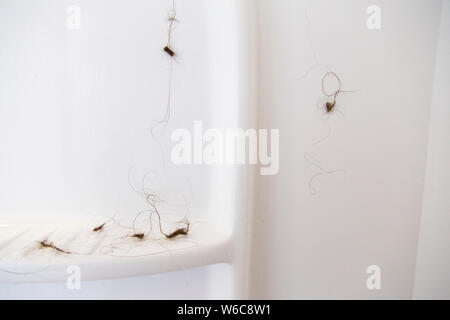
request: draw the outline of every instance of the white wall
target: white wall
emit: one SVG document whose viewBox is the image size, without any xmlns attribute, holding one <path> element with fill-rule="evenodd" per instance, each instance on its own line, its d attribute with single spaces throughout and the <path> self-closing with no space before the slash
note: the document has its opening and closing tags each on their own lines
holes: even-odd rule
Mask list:
<svg viewBox="0 0 450 320">
<path fill-rule="evenodd" d="M 417 259 L 414 294 L 414 298 L 421 299 L 450 299 L 450 171 L 449 167 L 450 161 L 450 110 L 449 106 L 450 94 L 450 1 L 446 0 L 443 4 L 440 29 L 440 38 L 438 47 L 430 122 L 430 131 L 429 135 L 423 210 L 420 229 L 420 234 Z"/>
<path fill-rule="evenodd" d="M 254 298 L 411 298 L 422 201 L 427 135 L 440 8 L 440 1 L 334 1 L 260 0 L 259 5 L 259 115 L 260 127 L 280 128 L 280 173 L 275 176 L 258 177 L 257 209 L 255 214 L 250 296 Z M 321 98 L 321 79 L 327 70 L 333 70 L 340 76 L 344 90 L 356 90 L 340 96 L 337 105 L 342 114 L 334 113 L 327 123 L 323 118 L 323 109 L 317 109 L 317 100 Z M 312 195 L 308 189 L 309 179 L 314 175 L 305 159 L 306 154 L 314 155 L 326 170 L 344 170 L 335 174 L 318 176 L 313 182 L 318 194 Z M 382 274 L 381 290 L 368 290 L 366 286 L 366 268 L 370 265 L 380 265 Z M 381 9 L 381 30 L 366 29 L 367 7 L 376 3 Z M 328 124 L 332 132 L 324 142 L 314 144 L 328 133 Z"/>
<path fill-rule="evenodd" d="M 0 93 L 0 143 L 1 147 L 0 186 L 0 215 L 5 216 L 64 218 L 69 214 L 92 213 L 107 215 L 133 216 L 146 204 L 129 185 L 128 176 L 134 188 L 140 189 L 143 176 L 148 174 L 146 187 L 167 195 L 175 203 L 191 202 L 190 215 L 201 217 L 209 205 L 204 199 L 211 187 L 210 166 L 176 166 L 170 162 L 170 133 L 177 128 L 191 128 L 193 119 L 203 119 L 206 126 L 211 118 L 210 95 L 210 72 L 204 24 L 204 1 L 177 2 L 177 13 L 183 24 L 177 24 L 171 38 L 178 55 L 173 65 L 173 79 L 171 117 L 162 135 L 153 138 L 150 130 L 165 115 L 168 97 L 169 57 L 161 50 L 167 40 L 168 14 L 172 1 L 128 1 L 77 1 L 81 10 L 81 24 L 78 30 L 67 29 L 66 22 L 69 16 L 66 11 L 73 1 L 18 1 L 0 0 L 0 37 L 2 44 L 0 55 L 1 80 Z"/>
</svg>

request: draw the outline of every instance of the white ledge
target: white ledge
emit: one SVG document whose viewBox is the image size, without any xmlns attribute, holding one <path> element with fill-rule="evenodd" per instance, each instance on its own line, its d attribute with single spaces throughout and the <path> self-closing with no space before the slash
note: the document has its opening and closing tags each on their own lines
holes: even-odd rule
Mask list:
<svg viewBox="0 0 450 320">
<path fill-rule="evenodd" d="M 132 230 L 114 223 L 106 224 L 103 230 L 96 232 L 91 231 L 96 224 L 83 222 L 45 223 L 8 223 L 2 222 L 0 226 L 0 283 L 51 282 L 65 282 L 70 274 L 68 266 L 79 266 L 82 280 L 96 280 L 154 274 L 231 261 L 230 239 L 226 234 L 206 223 L 192 224 L 187 236 L 181 235 L 171 239 L 167 239 L 163 236 L 155 236 L 153 231 L 140 240 L 132 237 Z M 44 248 L 38 244 L 45 239 L 60 249 L 71 253 L 63 253 L 51 248 Z"/>
</svg>

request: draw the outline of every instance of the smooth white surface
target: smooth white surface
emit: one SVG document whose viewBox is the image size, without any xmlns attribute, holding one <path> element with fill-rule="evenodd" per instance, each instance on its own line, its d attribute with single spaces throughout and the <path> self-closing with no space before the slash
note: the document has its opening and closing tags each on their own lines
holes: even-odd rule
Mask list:
<svg viewBox="0 0 450 320">
<path fill-rule="evenodd" d="M 422 200 L 429 113 L 440 11 L 440 1 L 381 1 L 382 26 L 380 31 L 366 29 L 366 9 L 372 2 L 356 0 L 332 1 L 262 0 L 259 4 L 259 126 L 280 128 L 280 171 L 278 175 L 258 177 L 257 209 L 255 214 L 250 298 L 361 298 L 411 298 Z M 323 109 L 317 109 L 317 101 L 322 98 L 321 79 L 329 69 L 341 77 L 343 90 L 356 90 L 339 96 L 337 106 L 343 115 L 334 112 L 327 123 L 323 118 Z M 320 176 L 313 181 L 317 194 L 310 195 L 308 183 L 313 174 L 305 160 L 305 154 L 311 154 L 328 170 L 344 170 L 338 174 Z M 368 290 L 366 286 L 366 267 L 376 264 L 382 268 L 381 290 Z M 331 128 L 331 136 L 320 144 L 313 144 L 328 133 L 328 123 Z"/>
<path fill-rule="evenodd" d="M 446 0 L 443 4 L 440 29 L 440 38 L 438 48 L 430 122 L 430 131 L 428 143 L 428 150 L 424 199 L 417 258 L 414 294 L 415 299 L 450 299 L 450 167 L 450 110 L 449 106 L 450 94 L 450 1 Z"/>
<path fill-rule="evenodd" d="M 131 218 L 147 207 L 145 199 L 136 193 L 144 188 L 162 195 L 168 202 L 162 214 L 171 218 L 187 215 L 193 224 L 207 224 L 215 234 L 207 239 L 212 246 L 204 260 L 199 253 L 189 252 L 174 266 L 173 259 L 166 253 L 161 260 L 154 255 L 141 263 L 124 268 L 112 264 L 105 269 L 115 270 L 111 276 L 121 276 L 168 271 L 229 260 L 230 252 L 221 244 L 232 245 L 237 257 L 245 255 L 245 238 L 248 234 L 246 221 L 251 208 L 252 190 L 246 168 L 219 166 L 177 166 L 170 163 L 170 133 L 177 128 L 191 129 L 194 120 L 202 120 L 205 127 L 230 128 L 247 125 L 252 116 L 245 84 L 247 71 L 241 67 L 247 63 L 249 52 L 240 50 L 246 42 L 246 1 L 176 1 L 177 23 L 172 35 L 173 47 L 177 54 L 173 66 L 171 118 L 161 135 L 152 138 L 150 128 L 164 116 L 168 94 L 169 57 L 161 50 L 167 40 L 168 14 L 172 1 L 82 1 L 78 1 L 82 14 L 81 30 L 67 30 L 66 25 L 66 8 L 74 3 L 67 1 L 15 1 L 1 0 L 0 5 L 0 40 L 2 44 L 0 55 L 0 142 L 1 146 L 0 189 L 0 215 L 3 220 L 72 219 L 89 214 L 111 216 L 115 214 Z M 241 258 L 234 268 L 208 267 L 208 276 L 203 276 L 204 268 L 183 273 L 205 283 L 179 291 L 176 276 L 161 276 L 168 287 L 151 287 L 159 281 L 148 277 L 141 279 L 150 285 L 138 288 L 136 294 L 142 297 L 162 297 L 171 298 L 244 296 L 246 261 Z M 12 297 L 26 297 L 41 290 L 42 297 L 52 296 L 55 285 L 1 285 L 0 290 Z M 79 296 L 94 297 L 100 285 L 88 283 Z M 128 298 L 134 294 L 124 292 L 115 294 L 115 298 Z M 232 243 L 227 243 L 231 232 L 235 236 Z M 203 294 L 204 288 L 213 288 Z"/>
</svg>

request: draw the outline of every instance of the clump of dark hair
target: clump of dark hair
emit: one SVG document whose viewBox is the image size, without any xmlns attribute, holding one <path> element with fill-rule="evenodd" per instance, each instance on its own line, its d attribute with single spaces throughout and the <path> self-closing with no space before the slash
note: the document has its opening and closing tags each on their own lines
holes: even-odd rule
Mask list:
<svg viewBox="0 0 450 320">
<path fill-rule="evenodd" d="M 46 239 L 43 240 L 38 242 L 41 249 L 48 248 L 50 248 L 59 252 L 67 254 L 70 254 L 71 252 L 64 250 L 58 247 L 52 242 L 51 242 Z"/>
</svg>

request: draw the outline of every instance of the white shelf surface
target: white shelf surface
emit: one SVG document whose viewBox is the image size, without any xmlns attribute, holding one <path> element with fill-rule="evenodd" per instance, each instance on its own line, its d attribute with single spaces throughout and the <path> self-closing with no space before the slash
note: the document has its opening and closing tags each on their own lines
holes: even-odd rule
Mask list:
<svg viewBox="0 0 450 320">
<path fill-rule="evenodd" d="M 154 229 L 141 240 L 131 237 L 134 231 L 113 221 L 105 225 L 102 231 L 93 232 L 93 227 L 100 225 L 89 221 L 67 221 L 63 222 L 30 223 L 0 222 L 0 283 L 49 282 L 65 282 L 70 274 L 68 266 L 78 266 L 81 273 L 80 275 L 83 281 L 128 277 L 161 273 L 230 261 L 231 257 L 230 240 L 226 234 L 206 223 L 193 223 L 188 234 L 169 239 L 159 235 Z M 53 243 L 56 247 L 71 253 L 63 253 L 51 248 L 44 248 L 38 244 L 44 240 Z"/>
</svg>

